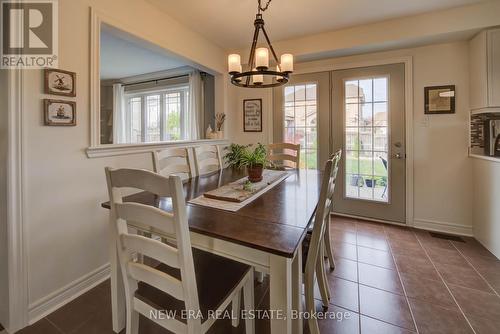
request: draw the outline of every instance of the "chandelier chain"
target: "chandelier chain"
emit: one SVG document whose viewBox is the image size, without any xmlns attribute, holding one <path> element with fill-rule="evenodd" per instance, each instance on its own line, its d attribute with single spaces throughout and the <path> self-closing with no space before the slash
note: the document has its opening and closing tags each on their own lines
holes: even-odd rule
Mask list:
<svg viewBox="0 0 500 334">
<path fill-rule="evenodd" d="M 264 7 L 262 6 L 261 1 L 262 0 L 258 0 L 258 13 L 263 12 L 267 10 L 272 0 L 267 0 L 267 1 Z"/>
</svg>

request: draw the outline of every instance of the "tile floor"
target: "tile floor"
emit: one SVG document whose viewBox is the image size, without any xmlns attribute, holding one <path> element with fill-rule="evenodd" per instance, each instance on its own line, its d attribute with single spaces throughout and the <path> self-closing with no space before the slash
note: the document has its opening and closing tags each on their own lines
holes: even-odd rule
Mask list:
<svg viewBox="0 0 500 334">
<path fill-rule="evenodd" d="M 472 238 L 463 238 L 464 242 L 453 241 L 432 237 L 429 232 L 336 217 L 332 221 L 331 229 L 337 268 L 328 275 L 332 294 L 329 311 L 348 315 L 342 320 L 321 320 L 320 325 L 321 333 L 354 333 L 371 334 L 410 333 L 461 333 L 494 334 L 500 333 L 500 261 Z M 19 332 L 21 334 L 101 334 L 112 333 L 109 280 L 100 285 L 33 325 Z M 262 284 L 256 284 L 256 304 L 261 310 L 268 307 L 268 286 L 267 280 Z M 228 321 L 217 321 L 210 333 L 244 333 L 244 326 L 233 329 Z M 141 334 L 169 333 L 142 317 L 140 329 Z M 269 322 L 262 320 L 256 323 L 256 334 L 269 333 Z M 309 332 L 305 324 L 305 334 Z M 318 301 L 318 309 L 322 308 Z"/>
</svg>

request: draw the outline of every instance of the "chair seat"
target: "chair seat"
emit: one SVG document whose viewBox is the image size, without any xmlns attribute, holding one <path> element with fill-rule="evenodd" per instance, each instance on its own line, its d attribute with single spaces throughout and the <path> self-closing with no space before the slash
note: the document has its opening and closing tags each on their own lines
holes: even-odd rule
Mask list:
<svg viewBox="0 0 500 334">
<path fill-rule="evenodd" d="M 202 323 L 208 319 L 208 312 L 217 310 L 234 290 L 252 267 L 245 264 L 241 263 L 194 248 L 192 247 L 194 267 L 198 291 L 200 310 L 203 317 Z M 180 321 L 186 323 L 186 319 L 182 317 L 182 312 L 185 308 L 184 301 L 180 301 L 169 295 L 143 282 L 140 282 L 135 297 L 150 305 L 156 309 L 169 312 L 175 311 L 176 318 Z M 165 264 L 160 264 L 155 268 L 180 280 L 180 270 L 166 266 Z"/>
</svg>

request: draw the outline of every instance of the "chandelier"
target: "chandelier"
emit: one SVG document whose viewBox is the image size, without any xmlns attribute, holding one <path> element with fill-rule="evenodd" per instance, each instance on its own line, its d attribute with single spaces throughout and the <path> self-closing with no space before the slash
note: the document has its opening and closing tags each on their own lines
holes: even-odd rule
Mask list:
<svg viewBox="0 0 500 334">
<path fill-rule="evenodd" d="M 258 0 L 258 10 L 254 23 L 255 29 L 249 58 L 248 65 L 248 71 L 242 72 L 241 58 L 239 54 L 229 54 L 228 61 L 229 74 L 231 78 L 231 83 L 239 87 L 256 88 L 266 88 L 280 86 L 285 84 L 289 81 L 289 76 L 293 71 L 293 55 L 289 54 L 282 54 L 279 62 L 264 26 L 264 21 L 261 13 L 268 9 L 271 0 L 268 0 L 265 6 L 261 6 L 261 0 Z M 260 31 L 261 30 L 270 49 L 264 47 L 256 48 Z M 270 69 L 269 64 L 269 50 L 270 50 L 276 64 L 275 69 Z"/>
</svg>

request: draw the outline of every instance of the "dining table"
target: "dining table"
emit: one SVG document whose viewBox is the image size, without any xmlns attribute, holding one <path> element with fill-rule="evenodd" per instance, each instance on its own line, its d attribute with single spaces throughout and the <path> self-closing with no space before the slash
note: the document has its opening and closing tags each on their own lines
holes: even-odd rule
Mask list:
<svg viewBox="0 0 500 334">
<path fill-rule="evenodd" d="M 189 178 L 183 183 L 192 248 L 193 247 L 251 265 L 258 271 L 269 275 L 269 284 L 270 312 L 268 313 L 272 334 L 302 334 L 303 323 L 301 315 L 302 307 L 302 242 L 306 234 L 319 197 L 322 173 L 318 170 L 302 169 L 287 171 L 288 175 L 244 206 L 235 211 L 231 211 L 191 203 L 189 202 L 207 192 L 246 177 L 244 169 L 225 168 L 211 174 Z M 125 296 L 116 246 L 116 235 L 110 232 L 110 257 L 113 330 L 118 334 L 125 326 Z M 172 209 L 171 200 L 145 192 L 140 192 L 124 197 L 124 202 L 135 202 L 153 206 L 168 211 Z M 143 231 L 162 237 L 162 232 L 151 230 Z M 105 202 L 100 205 L 110 210 L 110 202 Z M 115 224 L 110 214 L 110 231 L 114 230 L 111 224 Z"/>
</svg>

